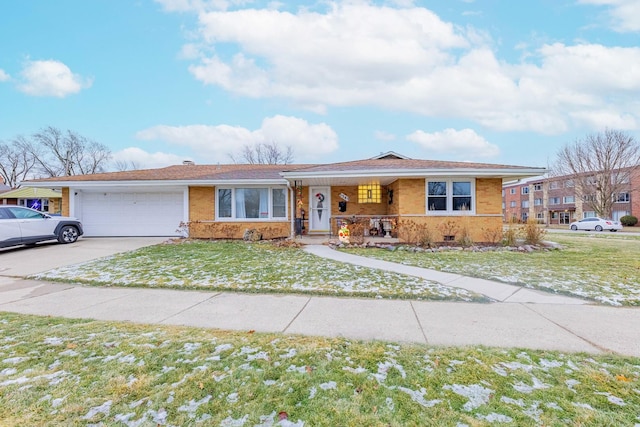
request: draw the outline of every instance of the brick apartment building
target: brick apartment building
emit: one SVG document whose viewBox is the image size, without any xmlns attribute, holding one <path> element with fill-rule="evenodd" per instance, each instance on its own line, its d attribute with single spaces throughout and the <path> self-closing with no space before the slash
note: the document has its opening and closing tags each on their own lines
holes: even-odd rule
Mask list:
<svg viewBox="0 0 640 427">
<path fill-rule="evenodd" d="M 550 225 L 567 225 L 573 221 L 588 217 L 596 216 L 588 200 L 584 200 L 576 195 L 574 180 L 570 176 L 556 177 L 547 177 L 541 176 L 504 184 L 502 193 L 503 201 L 503 212 L 505 221 L 512 219 L 524 222 L 531 218 L 537 219 L 539 223 Z M 612 219 L 617 220 L 624 215 L 633 215 L 640 218 L 640 172 L 628 178 L 628 188 L 618 193 L 613 206 Z"/>
</svg>

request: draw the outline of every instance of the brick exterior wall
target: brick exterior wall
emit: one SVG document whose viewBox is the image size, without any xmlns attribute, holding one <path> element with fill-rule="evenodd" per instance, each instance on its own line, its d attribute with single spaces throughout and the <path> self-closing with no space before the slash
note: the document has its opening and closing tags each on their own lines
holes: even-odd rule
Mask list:
<svg viewBox="0 0 640 427">
<path fill-rule="evenodd" d="M 387 209 L 388 215 L 398 215 L 399 211 L 399 194 L 400 196 L 399 187 L 399 181 L 396 181 L 388 186 L 389 191 L 393 191 L 393 198 L 392 203 L 388 205 Z"/>
<path fill-rule="evenodd" d="M 365 215 L 388 215 L 388 196 L 386 190 L 382 188 L 381 203 L 358 203 L 358 186 L 335 186 L 331 188 L 331 202 L 332 200 L 331 213 L 332 216 Z M 349 197 L 349 201 L 347 204 L 347 210 L 341 213 L 338 209 L 338 202 L 343 200 L 339 195 L 343 193 Z"/>
<path fill-rule="evenodd" d="M 435 241 L 443 241 L 442 224 L 451 221 L 455 222 L 459 229 L 467 228 L 472 239 L 477 242 L 487 241 L 487 231 L 502 226 L 502 201 L 501 192 L 502 184 L 500 179 L 480 178 L 476 180 L 475 190 L 476 215 L 446 216 L 438 216 L 426 215 L 426 179 L 400 179 L 387 186 L 387 190 L 393 190 L 393 203 L 389 204 L 388 192 L 383 188 L 381 203 L 363 204 L 358 203 L 357 186 L 336 186 L 331 188 L 331 216 L 361 215 L 365 216 L 388 215 L 396 215 L 406 224 L 424 225 L 432 231 Z M 247 228 L 254 228 L 260 231 L 266 239 L 288 237 L 291 233 L 291 218 L 283 221 L 261 221 L 247 222 L 233 221 L 215 222 L 215 187 L 189 187 L 189 208 L 190 236 L 196 238 L 227 238 L 240 239 Z M 62 191 L 62 215 L 69 215 L 69 188 L 65 187 Z M 338 212 L 338 201 L 342 200 L 338 195 L 343 192 L 350 198 L 346 212 Z M 302 208 L 306 210 L 308 215 L 309 191 L 308 187 L 303 187 L 301 192 Z M 403 239 L 402 227 L 397 227 L 398 237 Z M 288 205 L 291 203 L 290 193 L 287 192 Z M 286 213 L 290 217 L 290 206 Z M 520 198 L 520 190 L 516 194 Z M 640 196 L 633 198 L 640 200 Z"/>
<path fill-rule="evenodd" d="M 417 227 L 426 227 L 427 231 L 431 236 L 433 242 L 442 242 L 445 240 L 444 235 L 449 233 L 449 223 L 455 224 L 453 232 L 454 240 L 458 240 L 464 231 L 468 234 L 472 241 L 478 243 L 491 241 L 491 235 L 498 235 L 502 236 L 502 218 L 500 214 L 493 216 L 416 216 L 400 218 L 398 221 L 397 233 L 398 237 L 401 241 L 410 241 L 414 240 Z"/>
<path fill-rule="evenodd" d="M 524 213 L 531 218 L 538 218 L 538 214 L 542 214 L 543 218 L 539 221 L 548 225 L 567 225 L 572 221 L 582 219 L 585 212 L 594 210 L 588 202 L 584 202 L 576 195 L 576 188 L 571 184 L 572 180 L 566 177 L 557 177 L 522 183 L 516 183 L 503 187 L 504 193 L 503 199 L 505 206 L 503 214 L 506 222 L 514 215 L 520 221 Z M 631 177 L 629 186 L 630 202 L 626 203 L 614 203 L 613 211 L 629 211 L 636 217 L 640 216 L 640 174 Z M 529 208 L 521 208 L 521 200 L 529 200 Z M 574 203 L 564 203 L 565 197 L 574 196 Z M 529 194 L 522 195 L 522 187 L 529 187 Z M 534 199 L 542 199 L 542 205 L 535 206 Z M 534 184 L 542 184 L 542 190 L 535 190 Z M 516 207 L 510 207 L 511 201 L 516 201 Z M 516 194 L 509 194 L 512 187 Z M 560 220 L 564 217 L 564 221 Z"/>
<path fill-rule="evenodd" d="M 478 215 L 492 215 L 501 214 L 502 200 L 501 194 L 502 188 L 502 179 L 496 179 L 480 178 L 476 180 L 475 188 L 476 194 L 475 193 L 476 213 Z"/>
<path fill-rule="evenodd" d="M 262 233 L 264 239 L 286 238 L 290 236 L 291 230 L 291 225 L 289 221 L 269 222 L 240 222 L 236 221 L 218 222 L 212 220 L 204 221 L 196 221 L 189 224 L 189 236 L 193 238 L 204 239 L 242 239 L 244 232 L 248 229 L 255 229 Z"/>
<path fill-rule="evenodd" d="M 630 194 L 630 198 L 631 214 L 640 220 L 640 170 L 637 170 L 630 178 L 631 189 Z M 640 222 L 635 226 L 640 228 Z"/>
<path fill-rule="evenodd" d="M 189 187 L 189 236 L 193 238 L 212 239 L 241 239 L 246 229 L 255 229 L 262 233 L 264 239 L 268 239 L 288 237 L 291 231 L 291 224 L 289 219 L 281 221 L 215 221 L 215 209 L 216 191 L 215 187 Z M 287 198 L 289 204 L 290 202 L 290 195 L 287 190 Z M 290 217 L 288 208 L 286 217 Z"/>
<path fill-rule="evenodd" d="M 68 187 L 63 187 L 65 188 L 62 188 L 61 211 L 61 215 L 64 216 L 69 216 L 70 212 L 69 203 L 69 196 L 70 192 Z"/>
<path fill-rule="evenodd" d="M 215 217 L 215 191 L 214 187 L 189 187 L 189 221 L 212 221 Z"/>
<path fill-rule="evenodd" d="M 426 183 L 425 179 L 402 179 L 398 181 L 398 189 L 394 193 L 394 203 L 398 203 L 398 215 L 424 215 L 426 212 Z"/>
</svg>

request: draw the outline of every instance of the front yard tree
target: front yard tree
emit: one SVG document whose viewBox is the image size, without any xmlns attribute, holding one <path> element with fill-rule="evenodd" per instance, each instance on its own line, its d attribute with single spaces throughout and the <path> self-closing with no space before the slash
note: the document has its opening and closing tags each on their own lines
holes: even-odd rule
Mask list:
<svg viewBox="0 0 640 427">
<path fill-rule="evenodd" d="M 17 188 L 20 182 L 29 177 L 35 164 L 35 160 L 31 154 L 26 148 L 27 142 L 23 136 L 19 136 L 10 142 L 0 142 L 0 176 L 6 185 L 12 188 Z"/>
<path fill-rule="evenodd" d="M 43 176 L 50 177 L 99 173 L 105 170 L 111 157 L 111 152 L 106 146 L 70 130 L 63 132 L 57 128 L 49 126 L 34 134 L 28 146 L 31 154 L 35 159 L 37 167 Z"/>
<path fill-rule="evenodd" d="M 621 193 L 629 193 L 633 191 L 630 184 L 632 176 L 640 174 L 640 146 L 633 136 L 621 131 L 607 129 L 601 132 L 587 135 L 584 139 L 579 139 L 572 143 L 565 146 L 559 151 L 557 161 L 553 169 L 555 176 L 566 176 L 566 180 L 573 180 L 576 202 L 582 199 L 585 209 L 589 208 L 598 216 L 611 219 L 614 205 Z"/>
<path fill-rule="evenodd" d="M 291 146 L 287 146 L 283 149 L 275 142 L 269 143 L 260 143 L 253 145 L 244 145 L 241 150 L 239 156 L 231 155 L 230 157 L 234 163 L 261 164 L 284 164 L 284 165 L 293 163 L 293 150 Z"/>
</svg>

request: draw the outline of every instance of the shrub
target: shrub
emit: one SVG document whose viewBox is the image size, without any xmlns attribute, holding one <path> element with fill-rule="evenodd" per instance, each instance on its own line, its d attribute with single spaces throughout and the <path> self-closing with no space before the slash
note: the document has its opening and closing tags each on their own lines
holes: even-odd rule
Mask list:
<svg viewBox="0 0 640 427">
<path fill-rule="evenodd" d="M 354 219 L 351 224 L 348 225 L 349 230 L 350 234 L 350 243 L 355 244 L 363 244 L 365 239 L 364 235 L 365 225 L 365 220 L 358 220 Z M 366 220 L 367 223 L 370 220 Z"/>
<path fill-rule="evenodd" d="M 422 223 L 417 223 L 413 221 L 400 220 L 397 227 L 398 232 L 398 236 L 402 238 L 406 243 L 419 245 L 417 246 L 431 247 L 435 241 L 433 229 L 426 224 Z"/>
<path fill-rule="evenodd" d="M 508 223 L 506 230 L 504 231 L 503 242 L 505 246 L 515 246 L 517 241 L 518 233 L 519 232 L 517 224 L 518 218 L 512 218 Z"/>
<path fill-rule="evenodd" d="M 635 226 L 638 222 L 638 218 L 632 215 L 626 215 L 620 218 L 620 223 L 624 226 Z"/>
<path fill-rule="evenodd" d="M 466 247 L 472 246 L 474 243 L 471 234 L 469 221 L 469 217 L 465 216 L 461 222 L 461 226 L 459 229 L 459 234 L 457 237 L 457 241 L 461 246 Z"/>
<path fill-rule="evenodd" d="M 459 228 L 457 221 L 449 220 L 439 224 L 438 228 L 442 234 L 443 238 L 443 241 L 447 242 L 456 241 L 456 235 L 458 234 Z"/>
<path fill-rule="evenodd" d="M 503 238 L 503 227 L 501 226 L 490 228 L 482 228 L 483 237 L 487 243 L 496 244 L 500 242 Z"/>
<path fill-rule="evenodd" d="M 525 242 L 529 244 L 537 244 L 541 243 L 542 239 L 546 233 L 546 231 L 538 225 L 538 221 L 534 218 L 530 218 L 523 226 L 523 231 Z"/>
</svg>

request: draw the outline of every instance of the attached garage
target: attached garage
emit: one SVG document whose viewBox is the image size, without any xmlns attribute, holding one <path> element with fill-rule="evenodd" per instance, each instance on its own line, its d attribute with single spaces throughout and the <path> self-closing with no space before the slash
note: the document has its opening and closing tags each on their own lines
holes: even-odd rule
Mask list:
<svg viewBox="0 0 640 427">
<path fill-rule="evenodd" d="M 185 221 L 186 216 L 185 207 L 185 191 L 168 191 L 164 192 L 150 191 L 127 192 L 121 191 L 77 191 L 75 195 L 74 215 L 80 218 L 83 224 L 86 236 L 176 236 L 180 234 L 177 230 L 181 222 Z"/>
</svg>

